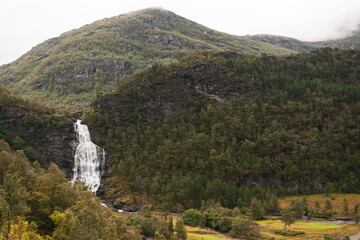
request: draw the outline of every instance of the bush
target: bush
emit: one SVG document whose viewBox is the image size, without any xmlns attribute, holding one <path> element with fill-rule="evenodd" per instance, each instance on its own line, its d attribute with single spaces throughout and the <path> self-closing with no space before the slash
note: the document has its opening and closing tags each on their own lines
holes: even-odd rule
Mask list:
<svg viewBox="0 0 360 240">
<path fill-rule="evenodd" d="M 231 227 L 232 223 L 231 219 L 228 217 L 222 217 L 220 218 L 219 227 L 221 229 L 218 229 L 222 232 L 227 232 L 231 231 Z"/>
<path fill-rule="evenodd" d="M 25 156 L 30 160 L 28 161 L 32 162 L 38 161 L 40 163 L 42 162 L 41 160 L 36 153 L 32 147 L 26 147 L 25 149 L 24 147 L 24 151 L 23 149 Z"/>
<path fill-rule="evenodd" d="M 182 219 L 184 223 L 185 224 L 189 226 L 194 226 L 192 227 L 198 226 L 200 225 L 200 221 L 202 217 L 202 213 L 198 210 L 194 209 L 187 209 L 183 214 Z"/>
<path fill-rule="evenodd" d="M 360 220 L 360 213 L 356 213 L 354 216 L 355 222 L 357 224 L 359 224 Z"/>
<path fill-rule="evenodd" d="M 233 219 L 231 227 L 230 235 L 234 237 L 241 238 L 252 239 L 256 239 L 260 237 L 260 229 L 257 224 L 246 218 L 238 217 Z"/>
<path fill-rule="evenodd" d="M 323 240 L 333 240 L 333 237 L 328 235 L 325 235 L 323 238 Z"/>
<path fill-rule="evenodd" d="M 187 239 L 187 235 L 184 223 L 182 220 L 180 220 L 176 222 L 175 229 L 176 235 L 176 239 L 181 240 L 185 240 Z"/>
<path fill-rule="evenodd" d="M 156 218 L 157 217 L 151 217 L 149 218 L 145 218 L 142 220 L 140 225 L 141 231 L 142 234 L 147 237 L 154 237 L 156 232 L 158 233 L 158 237 L 163 236 L 166 238 L 170 238 L 170 237 L 172 234 L 169 229 L 168 224 L 165 220 Z"/>
<path fill-rule="evenodd" d="M 304 234 L 304 232 L 300 231 L 275 231 L 275 234 L 285 236 L 295 236 Z"/>
<path fill-rule="evenodd" d="M 18 150 L 23 149 L 25 143 L 24 140 L 19 137 L 15 137 L 13 141 L 13 145 L 12 145 L 15 150 Z"/>
</svg>

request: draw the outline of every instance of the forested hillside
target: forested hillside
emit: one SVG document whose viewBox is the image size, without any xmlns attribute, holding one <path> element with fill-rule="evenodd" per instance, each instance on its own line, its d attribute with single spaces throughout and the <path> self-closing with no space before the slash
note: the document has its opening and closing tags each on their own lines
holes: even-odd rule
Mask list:
<svg viewBox="0 0 360 240">
<path fill-rule="evenodd" d="M 84 187 L 83 183 L 76 183 L 73 187 L 68 179 L 72 174 L 73 155 L 71 155 L 72 147 L 76 147 L 73 130 L 67 127 L 72 120 L 68 113 L 56 113 L 52 110 L 36 102 L 26 100 L 19 96 L 13 94 L 4 87 L 0 86 L 0 224 L 0 239 L 65 240 L 128 240 L 141 239 L 145 236 L 150 237 L 159 236 L 168 239 L 174 239 L 174 229 L 170 230 L 168 220 L 147 214 L 146 218 L 139 216 L 132 218 L 116 213 L 109 208 L 102 206 L 100 200 Z M 70 138 L 73 146 L 68 145 Z"/>
<path fill-rule="evenodd" d="M 195 52 L 177 62 L 169 64 L 158 64 L 125 78 L 112 92 L 100 97 L 92 103 L 92 108 L 84 113 L 84 120 L 102 136 L 100 143 L 111 151 L 111 178 L 107 183 L 107 198 L 114 198 L 114 203 L 120 206 L 132 202 L 139 204 L 150 202 L 162 207 L 175 209 L 182 208 L 200 207 L 202 200 L 214 200 L 229 208 L 248 201 L 257 192 L 271 191 L 265 196 L 301 193 L 306 194 L 326 191 L 359 192 L 360 162 L 359 134 L 360 92 L 359 80 L 360 66 L 360 50 L 335 50 L 324 48 L 312 52 L 283 57 L 266 55 L 256 56 L 224 52 Z M 257 190 L 253 193 L 254 182 Z"/>
<path fill-rule="evenodd" d="M 12 63 L 0 67 L 0 83 L 8 87 L 15 93 L 40 101 L 45 101 L 50 105 L 59 109 L 64 108 L 71 110 L 80 110 L 90 102 L 93 97 L 105 92 L 125 75 L 129 74 L 154 63 L 165 63 L 181 58 L 191 51 L 199 49 L 228 50 L 239 52 L 258 54 L 262 53 L 281 54 L 290 54 L 292 51 L 269 44 L 227 34 L 215 31 L 168 11 L 160 9 L 147 9 L 97 21 L 93 23 L 65 33 L 60 36 L 43 42 Z"/>
</svg>

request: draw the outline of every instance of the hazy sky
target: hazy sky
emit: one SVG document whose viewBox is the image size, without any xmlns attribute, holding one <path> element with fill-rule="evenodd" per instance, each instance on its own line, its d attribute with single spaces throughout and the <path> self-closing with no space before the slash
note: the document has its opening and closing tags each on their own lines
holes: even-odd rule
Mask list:
<svg viewBox="0 0 360 240">
<path fill-rule="evenodd" d="M 350 31 L 355 29 L 360 22 L 360 0 L 96 0 L 0 0 L 0 65 L 15 60 L 36 45 L 49 38 L 55 37 L 66 31 L 76 28 L 100 19 L 107 18 L 128 12 L 150 7 L 161 7 L 182 16 L 213 29 L 231 34 L 240 35 L 264 33 L 288 36 L 303 40 L 322 40 L 342 36 Z"/>
</svg>

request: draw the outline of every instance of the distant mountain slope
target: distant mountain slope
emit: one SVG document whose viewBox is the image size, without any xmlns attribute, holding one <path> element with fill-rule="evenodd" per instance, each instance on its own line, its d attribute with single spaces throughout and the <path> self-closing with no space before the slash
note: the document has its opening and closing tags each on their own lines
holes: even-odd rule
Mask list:
<svg viewBox="0 0 360 240">
<path fill-rule="evenodd" d="M 109 86 L 120 80 L 123 75 L 129 74 L 139 69 L 157 62 L 163 63 L 178 59 L 190 51 L 198 49 L 209 49 L 216 50 L 225 49 L 238 52 L 257 54 L 264 52 L 274 54 L 288 54 L 292 51 L 266 43 L 253 41 L 246 38 L 233 36 L 210 29 L 165 10 L 157 9 L 148 9 L 98 21 L 75 30 L 67 32 L 56 38 L 50 39 L 35 47 L 13 63 L 0 67 L 0 84 L 4 84 L 16 93 L 20 93 L 27 97 L 36 99 L 57 107 L 80 108 L 88 103 L 95 95 L 108 90 Z"/>
<path fill-rule="evenodd" d="M 360 48 L 360 30 L 354 31 L 351 35 L 342 39 L 314 42 L 302 41 L 292 38 L 282 36 L 270 35 L 266 34 L 250 35 L 244 36 L 247 38 L 256 41 L 272 44 L 276 46 L 286 48 L 298 52 L 309 52 L 322 47 L 327 47 L 343 49 L 356 49 Z"/>
<path fill-rule="evenodd" d="M 302 41 L 292 38 L 282 36 L 263 34 L 259 34 L 257 35 L 250 35 L 244 36 L 247 38 L 256 41 L 264 42 L 272 44 L 276 46 L 285 48 L 298 52 L 309 52 L 321 47 L 321 46 L 311 42 L 306 42 Z"/>
<path fill-rule="evenodd" d="M 354 31 L 351 35 L 345 38 L 341 39 L 325 41 L 323 41 L 316 44 L 321 44 L 322 46 L 335 48 L 344 49 L 359 49 L 360 47 L 360 25 L 358 31 Z"/>
</svg>

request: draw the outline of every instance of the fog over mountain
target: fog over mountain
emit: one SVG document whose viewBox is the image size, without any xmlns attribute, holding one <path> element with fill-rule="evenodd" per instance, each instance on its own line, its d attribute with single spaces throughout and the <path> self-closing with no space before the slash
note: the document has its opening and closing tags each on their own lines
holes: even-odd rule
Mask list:
<svg viewBox="0 0 360 240">
<path fill-rule="evenodd" d="M 100 19 L 109 18 L 124 13 L 150 7 L 158 6 L 213 29 L 235 35 L 273 34 L 295 38 L 304 41 L 321 41 L 340 38 L 348 35 L 351 31 L 355 30 L 360 22 L 360 0 L 335 0 L 325 1 L 295 0 L 291 1 L 281 0 L 270 1 L 264 0 L 249 0 L 237 1 L 233 0 L 219 1 L 212 0 L 208 1 L 201 0 L 195 1 L 185 0 L 181 1 L 177 0 L 172 1 L 158 0 L 147 1 L 141 0 L 125 1 L 105 0 L 100 2 L 93 0 L 86 1 L 82 0 L 74 1 L 67 0 L 59 1 L 33 0 L 35 1 L 19 0 L 15 1 L 0 1 L 0 26 L 2 30 L 0 34 L 1 38 L 0 53 L 0 65 L 13 61 L 38 44 L 46 40 L 57 36 L 69 30 L 77 28 Z"/>
</svg>

